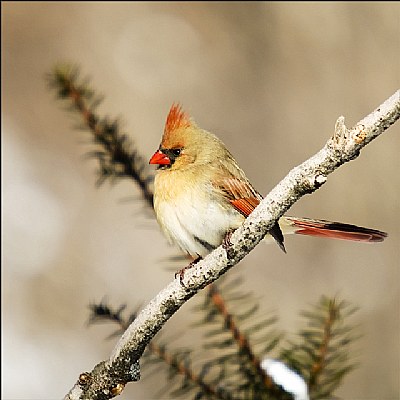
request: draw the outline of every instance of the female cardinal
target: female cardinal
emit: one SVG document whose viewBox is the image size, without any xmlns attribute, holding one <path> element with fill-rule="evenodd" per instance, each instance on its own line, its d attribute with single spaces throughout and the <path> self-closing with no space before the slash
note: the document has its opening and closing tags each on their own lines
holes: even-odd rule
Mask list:
<svg viewBox="0 0 400 400">
<path fill-rule="evenodd" d="M 199 259 L 223 243 L 225 237 L 242 224 L 244 220 L 262 200 L 262 196 L 256 191 L 223 143 L 215 135 L 200 128 L 196 124 L 179 106 L 174 104 L 168 113 L 161 144 L 148 163 L 158 165 L 154 186 L 154 206 L 157 219 L 166 236 L 188 254 Z M 388 235 L 384 232 L 342 223 L 285 216 L 280 219 L 269 232 L 284 251 L 283 234 L 293 233 L 368 242 L 380 242 Z"/>
</svg>

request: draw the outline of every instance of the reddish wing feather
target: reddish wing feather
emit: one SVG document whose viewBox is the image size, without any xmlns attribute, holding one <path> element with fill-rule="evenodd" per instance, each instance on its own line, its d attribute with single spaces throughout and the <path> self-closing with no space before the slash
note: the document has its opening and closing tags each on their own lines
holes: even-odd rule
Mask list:
<svg viewBox="0 0 400 400">
<path fill-rule="evenodd" d="M 235 208 L 238 211 L 247 217 L 255 208 L 259 204 L 261 197 L 252 187 L 247 181 L 232 177 L 230 178 L 225 178 L 219 181 L 217 185 L 226 195 L 229 201 Z"/>
<path fill-rule="evenodd" d="M 247 217 L 255 208 L 258 205 L 260 201 L 258 199 L 251 197 L 253 198 L 244 198 L 240 199 L 230 200 L 230 203 L 240 212 L 245 216 Z"/>
</svg>

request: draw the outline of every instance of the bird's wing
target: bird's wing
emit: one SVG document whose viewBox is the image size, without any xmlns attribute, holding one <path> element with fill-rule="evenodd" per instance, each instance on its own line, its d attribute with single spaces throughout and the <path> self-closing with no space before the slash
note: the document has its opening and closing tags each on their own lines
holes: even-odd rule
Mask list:
<svg viewBox="0 0 400 400">
<path fill-rule="evenodd" d="M 262 197 L 251 185 L 247 180 L 245 180 L 233 177 L 224 177 L 214 183 L 220 191 L 221 190 L 227 199 L 234 208 L 246 217 L 252 212 L 261 201 Z M 282 250 L 285 252 L 284 241 L 284 237 L 277 221 L 276 223 L 269 232 L 274 238 Z"/>
<path fill-rule="evenodd" d="M 233 177 L 224 177 L 215 182 L 215 186 L 220 190 L 221 190 L 226 198 L 234 208 L 246 217 L 251 213 L 260 202 L 262 198 L 247 181 Z"/>
</svg>

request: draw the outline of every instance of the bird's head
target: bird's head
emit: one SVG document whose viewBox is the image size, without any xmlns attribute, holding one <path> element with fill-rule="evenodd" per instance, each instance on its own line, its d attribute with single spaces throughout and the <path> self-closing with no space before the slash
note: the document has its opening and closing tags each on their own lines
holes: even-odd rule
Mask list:
<svg viewBox="0 0 400 400">
<path fill-rule="evenodd" d="M 183 111 L 179 105 L 173 104 L 168 114 L 161 143 L 158 149 L 151 158 L 149 163 L 158 165 L 158 169 L 170 169 L 174 170 L 187 168 L 195 164 L 203 164 L 213 162 L 226 151 L 225 147 L 221 141 L 214 135 L 204 130 L 200 129 L 187 113 Z"/>
</svg>

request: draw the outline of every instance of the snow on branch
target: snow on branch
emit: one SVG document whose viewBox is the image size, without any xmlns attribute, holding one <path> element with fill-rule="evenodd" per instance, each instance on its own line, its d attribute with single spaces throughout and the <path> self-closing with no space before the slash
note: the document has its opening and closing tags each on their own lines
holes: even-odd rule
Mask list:
<svg viewBox="0 0 400 400">
<path fill-rule="evenodd" d="M 253 212 L 231 236 L 229 246 L 220 246 L 192 268 L 186 271 L 182 284 L 178 276 L 152 300 L 138 315 L 119 340 L 109 359 L 100 363 L 90 372 L 82 373 L 74 386 L 65 397 L 66 400 L 85 399 L 110 399 L 121 393 L 127 382 L 140 380 L 139 360 L 146 346 L 165 323 L 184 303 L 203 288 L 216 280 L 245 257 L 263 238 L 278 219 L 298 200 L 305 195 L 313 192 L 326 182 L 328 175 L 345 163 L 358 157 L 362 148 L 389 128 L 400 116 L 400 89 L 374 111 L 356 124 L 353 128 L 347 129 L 344 123 L 344 117 L 339 117 L 336 123 L 334 134 L 320 151 L 309 159 L 291 170 L 288 174 L 261 202 Z"/>
</svg>

